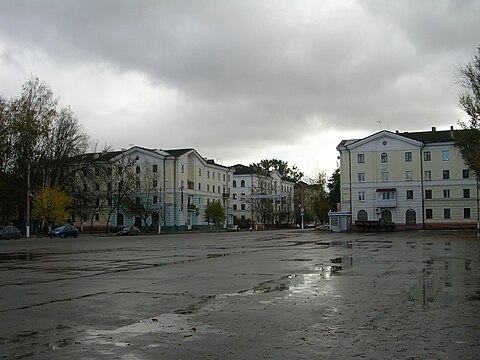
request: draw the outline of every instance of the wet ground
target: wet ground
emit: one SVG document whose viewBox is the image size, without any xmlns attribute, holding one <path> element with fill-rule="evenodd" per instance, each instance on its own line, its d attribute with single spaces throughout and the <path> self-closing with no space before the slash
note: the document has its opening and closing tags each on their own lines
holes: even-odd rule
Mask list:
<svg viewBox="0 0 480 360">
<path fill-rule="evenodd" d="M 84 236 L 77 239 L 31 239 L 0 241 L 0 358 L 5 359 L 384 359 L 477 359 L 480 351 L 480 240 L 469 232 L 418 232 L 333 234 L 307 230 L 224 233 L 182 234 L 125 238 Z"/>
</svg>

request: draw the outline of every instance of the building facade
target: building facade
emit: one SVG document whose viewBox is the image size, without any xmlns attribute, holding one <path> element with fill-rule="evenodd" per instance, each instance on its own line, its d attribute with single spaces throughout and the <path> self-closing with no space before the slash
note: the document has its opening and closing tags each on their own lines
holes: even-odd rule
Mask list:
<svg viewBox="0 0 480 360">
<path fill-rule="evenodd" d="M 232 204 L 234 223 L 244 227 L 260 228 L 278 226 L 288 226 L 294 223 L 294 182 L 284 178 L 276 171 L 269 173 L 259 173 L 250 167 L 242 165 L 235 165 L 234 168 L 232 187 Z"/>
<path fill-rule="evenodd" d="M 454 145 L 454 127 L 446 131 L 438 131 L 434 128 L 425 132 L 395 133 L 384 130 L 362 139 L 344 140 L 336 147 L 340 154 L 341 186 L 341 211 L 350 213 L 352 221 L 359 220 L 375 220 L 381 218 L 390 219 L 397 223 L 397 227 L 415 229 L 475 227 L 478 219 L 478 180 L 470 169 L 465 164 L 458 150 Z"/>
<path fill-rule="evenodd" d="M 94 206 L 81 206 L 77 198 L 77 213 L 82 214 L 75 222 L 80 226 L 88 226 L 96 229 L 109 227 L 116 229 L 134 225 L 154 231 L 169 230 L 167 231 L 200 229 L 210 227 L 204 217 L 205 208 L 211 202 L 220 202 L 226 214 L 225 227 L 233 223 L 233 217 L 230 193 L 233 179 L 233 171 L 228 167 L 217 164 L 212 160 L 204 158 L 195 149 L 182 149 L 168 150 L 148 149 L 136 146 L 126 150 L 96 154 L 99 158 L 93 171 L 84 174 L 78 179 L 83 195 L 90 194 L 86 201 Z"/>
</svg>

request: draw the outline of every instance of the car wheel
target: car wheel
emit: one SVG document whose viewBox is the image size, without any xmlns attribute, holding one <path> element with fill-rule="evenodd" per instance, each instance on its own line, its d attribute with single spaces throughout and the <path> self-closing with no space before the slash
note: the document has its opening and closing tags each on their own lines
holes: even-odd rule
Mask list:
<svg viewBox="0 0 480 360">
<path fill-rule="evenodd" d="M 74 235 L 74 238 L 77 238 L 78 236 L 78 234 L 76 232 Z"/>
</svg>

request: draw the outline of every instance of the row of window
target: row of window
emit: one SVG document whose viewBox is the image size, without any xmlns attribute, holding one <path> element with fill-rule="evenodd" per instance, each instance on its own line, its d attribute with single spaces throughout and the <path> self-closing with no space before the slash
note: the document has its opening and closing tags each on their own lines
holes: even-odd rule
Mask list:
<svg viewBox="0 0 480 360">
<path fill-rule="evenodd" d="M 414 175 L 413 171 L 405 171 L 405 180 L 413 180 Z M 424 180 L 432 180 L 432 174 L 431 170 L 425 170 L 424 173 Z M 446 180 L 450 179 L 450 170 L 442 170 L 442 179 Z M 463 169 L 462 172 L 462 179 L 466 179 L 470 178 L 470 173 L 469 169 Z M 360 172 L 358 173 L 357 174 L 357 178 L 358 182 L 365 182 L 365 174 L 364 172 Z M 384 181 L 388 181 L 389 179 L 389 172 L 385 171 L 381 172 L 381 180 Z"/>
<path fill-rule="evenodd" d="M 416 212 L 412 209 L 408 209 L 405 214 L 405 223 L 411 225 L 416 224 Z M 436 218 L 441 218 L 446 220 L 451 219 L 451 208 L 443 208 L 443 218 L 437 214 Z M 368 221 L 368 213 L 364 210 L 360 210 L 357 214 L 357 219 L 361 221 Z M 428 207 L 425 211 L 425 218 L 429 220 L 434 220 L 434 210 Z M 471 208 L 463 208 L 463 219 L 471 219 Z M 382 210 L 382 217 L 390 221 L 392 218 L 390 210 Z"/>
<path fill-rule="evenodd" d="M 408 151 L 404 153 L 404 158 L 405 162 L 412 162 L 413 158 L 413 155 L 411 151 Z M 443 162 L 444 161 L 448 161 L 449 159 L 449 150 L 442 150 L 441 154 Z M 423 153 L 423 157 L 424 161 L 431 161 L 432 157 L 430 151 L 424 151 Z M 365 163 L 365 155 L 364 153 L 360 153 L 358 154 L 357 155 L 357 162 L 360 163 Z M 385 153 L 381 153 L 380 159 L 382 163 L 387 163 L 388 161 L 388 154 L 384 152 Z"/>
<path fill-rule="evenodd" d="M 471 209 L 469 208 L 463 208 L 463 219 L 471 219 Z M 434 214 L 433 209 L 425 209 L 425 218 L 428 219 L 434 219 Z M 449 208 L 444 208 L 443 211 L 443 219 L 451 219 L 451 209 Z"/>
<path fill-rule="evenodd" d="M 394 200 L 396 197 L 396 193 L 394 192 L 383 191 L 378 193 L 377 199 L 388 200 Z M 358 191 L 358 201 L 366 201 L 366 191 Z M 425 189 L 425 199 L 433 199 L 432 189 Z M 414 190 L 406 190 L 406 199 L 414 199 Z M 443 198 L 451 198 L 451 193 L 450 189 L 443 189 Z M 463 189 L 463 198 L 470 198 L 470 189 Z"/>
</svg>

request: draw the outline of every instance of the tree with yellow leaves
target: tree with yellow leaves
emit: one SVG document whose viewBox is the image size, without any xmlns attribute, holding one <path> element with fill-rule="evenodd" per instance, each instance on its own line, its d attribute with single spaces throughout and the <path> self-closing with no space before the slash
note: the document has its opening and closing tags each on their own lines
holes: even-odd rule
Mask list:
<svg viewBox="0 0 480 360">
<path fill-rule="evenodd" d="M 63 191 L 58 187 L 48 187 L 39 191 L 34 198 L 33 205 L 32 215 L 38 218 L 40 221 L 46 228 L 52 225 L 62 223 L 69 218 L 68 209 L 72 203 L 72 199 Z"/>
</svg>

